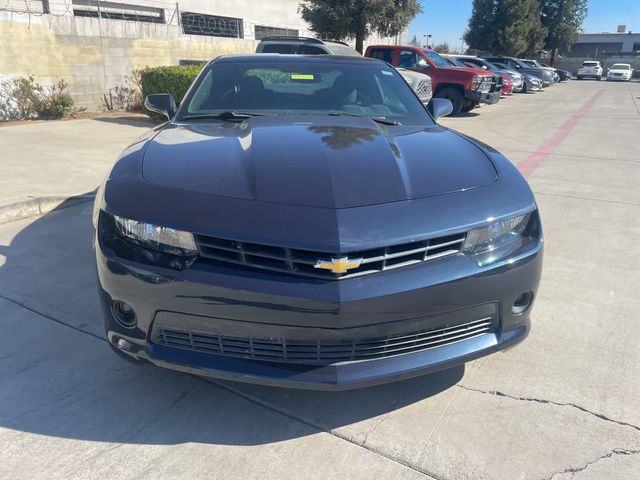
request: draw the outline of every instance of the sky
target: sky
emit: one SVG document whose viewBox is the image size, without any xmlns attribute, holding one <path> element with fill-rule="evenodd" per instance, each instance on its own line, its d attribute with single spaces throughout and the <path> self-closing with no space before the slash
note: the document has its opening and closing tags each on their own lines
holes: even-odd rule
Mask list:
<svg viewBox="0 0 640 480">
<path fill-rule="evenodd" d="M 421 43 L 425 43 L 424 34 L 432 34 L 430 45 L 446 42 L 453 48 L 461 49 L 461 37 L 466 29 L 471 10 L 472 0 L 422 0 L 423 12 L 416 17 L 409 26 L 408 31 L 409 41 L 415 34 Z M 590 33 L 605 32 L 603 31 L 615 32 L 618 24 L 626 24 L 628 31 L 640 32 L 640 0 L 588 0 L 588 15 L 584 23 L 584 31 Z"/>
</svg>

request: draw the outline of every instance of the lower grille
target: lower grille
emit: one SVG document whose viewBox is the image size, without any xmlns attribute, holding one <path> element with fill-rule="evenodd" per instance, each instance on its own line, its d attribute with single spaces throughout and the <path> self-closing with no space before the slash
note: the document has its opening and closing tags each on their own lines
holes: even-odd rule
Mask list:
<svg viewBox="0 0 640 480">
<path fill-rule="evenodd" d="M 295 340 L 237 337 L 162 327 L 154 329 L 151 341 L 156 344 L 188 350 L 232 357 L 279 362 L 310 364 L 328 364 L 348 361 L 374 359 L 421 351 L 466 340 L 495 331 L 497 323 L 495 316 L 488 316 L 483 318 L 455 325 L 384 337 L 335 341 L 315 340 Z"/>
</svg>

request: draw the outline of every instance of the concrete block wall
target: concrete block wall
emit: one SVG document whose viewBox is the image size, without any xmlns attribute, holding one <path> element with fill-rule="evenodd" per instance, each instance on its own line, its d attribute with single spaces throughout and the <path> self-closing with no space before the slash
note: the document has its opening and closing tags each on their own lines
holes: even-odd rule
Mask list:
<svg viewBox="0 0 640 480">
<path fill-rule="evenodd" d="M 207 60 L 223 54 L 255 52 L 257 41 L 251 40 L 189 35 L 183 35 L 178 25 L 145 24 L 126 21 L 67 16 L 44 15 L 31 18 L 30 22 L 24 21 L 26 15 L 22 15 L 0 12 L 0 78 L 27 75 L 34 75 L 39 83 L 49 86 L 62 78 L 70 84 L 70 92 L 79 105 L 95 111 L 101 107 L 103 94 L 115 86 L 124 86 L 134 70 L 148 66 L 177 65 L 181 59 Z"/>
</svg>

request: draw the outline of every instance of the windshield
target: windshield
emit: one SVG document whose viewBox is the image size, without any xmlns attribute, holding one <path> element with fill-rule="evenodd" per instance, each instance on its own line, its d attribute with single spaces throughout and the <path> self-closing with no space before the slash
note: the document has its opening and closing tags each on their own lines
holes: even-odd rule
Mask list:
<svg viewBox="0 0 640 480">
<path fill-rule="evenodd" d="M 595 67 L 599 66 L 599 63 L 597 62 L 584 62 L 583 65 L 585 67 Z"/>
<path fill-rule="evenodd" d="M 450 64 L 442 57 L 439 54 L 432 50 L 426 49 L 421 50 L 425 56 L 434 64 L 439 68 L 450 67 Z"/>
<path fill-rule="evenodd" d="M 631 70 L 631 68 L 629 64 L 614 64 L 611 68 L 611 69 L 622 70 Z"/>
<path fill-rule="evenodd" d="M 389 119 L 405 124 L 420 125 L 433 123 L 425 109 L 411 89 L 394 69 L 377 62 L 359 62 L 325 61 L 319 62 L 261 61 L 251 57 L 251 61 L 214 62 L 200 75 L 180 109 L 176 120 L 182 120 L 202 116 L 209 117 L 231 111 L 244 114 L 267 115 L 351 115 Z"/>
<path fill-rule="evenodd" d="M 524 63 L 526 66 L 533 67 L 538 67 L 538 66 L 534 61 L 528 60 L 524 60 L 520 62 Z"/>
<path fill-rule="evenodd" d="M 450 57 L 446 56 L 448 57 L 440 57 L 445 59 L 450 65 L 451 66 L 458 67 L 462 67 L 469 68 L 468 66 L 459 59 L 454 57 Z"/>
<path fill-rule="evenodd" d="M 537 67 L 529 65 L 520 60 L 515 60 L 514 58 L 513 63 L 521 67 L 522 68 L 537 68 Z"/>
<path fill-rule="evenodd" d="M 494 65 L 482 59 L 476 58 L 466 58 L 462 57 L 463 61 L 468 65 L 474 68 L 485 68 L 491 71 L 497 71 L 497 67 Z"/>
</svg>

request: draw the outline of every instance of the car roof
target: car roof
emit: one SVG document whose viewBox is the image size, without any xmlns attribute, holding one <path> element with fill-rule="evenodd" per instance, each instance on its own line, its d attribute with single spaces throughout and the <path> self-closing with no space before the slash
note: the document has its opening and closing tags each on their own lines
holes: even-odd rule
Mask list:
<svg viewBox="0 0 640 480">
<path fill-rule="evenodd" d="M 271 53 L 260 53 L 258 54 L 243 54 L 223 55 L 215 58 L 209 63 L 236 63 L 256 61 L 271 63 L 326 63 L 335 62 L 361 64 L 363 62 L 370 62 L 382 64 L 388 67 L 387 63 L 381 60 L 357 56 L 325 55 L 321 54 L 305 55 L 299 55 Z"/>
</svg>

